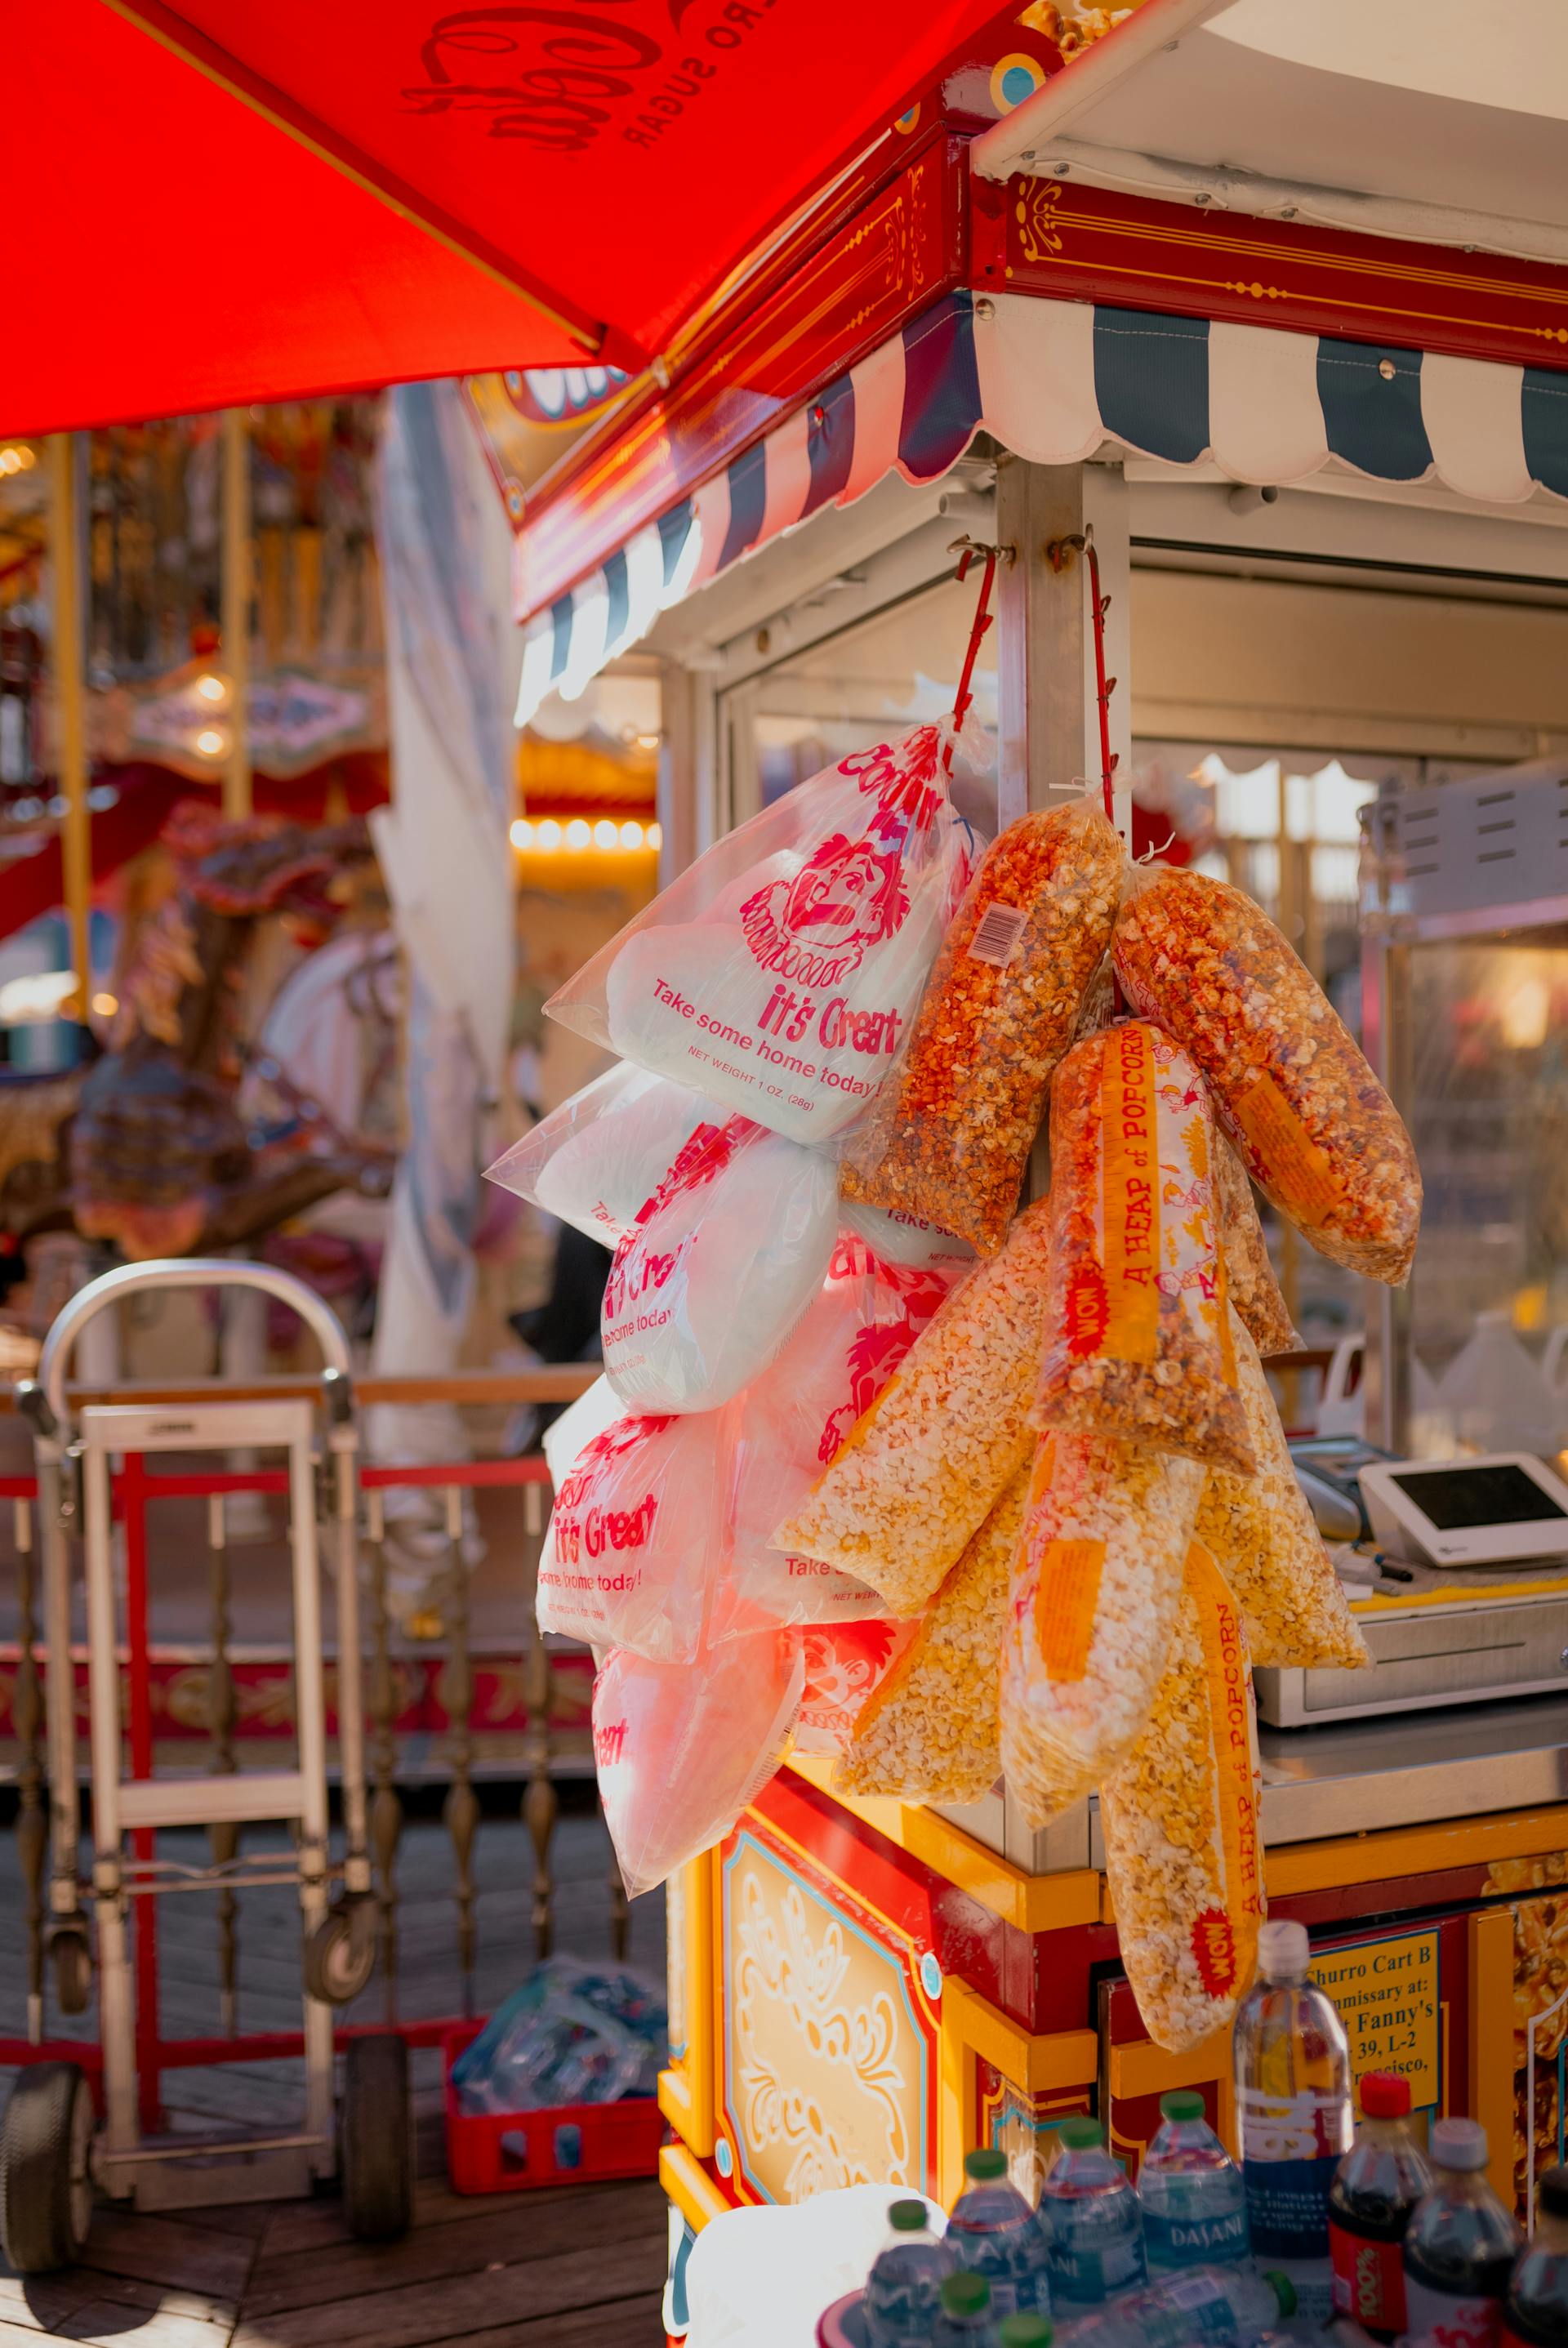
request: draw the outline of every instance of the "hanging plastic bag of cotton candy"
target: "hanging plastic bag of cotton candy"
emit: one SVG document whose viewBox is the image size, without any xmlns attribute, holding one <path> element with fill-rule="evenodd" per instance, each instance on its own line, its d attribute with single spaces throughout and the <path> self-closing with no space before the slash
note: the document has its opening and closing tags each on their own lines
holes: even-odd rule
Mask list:
<svg viewBox="0 0 1568 2348">
<path fill-rule="evenodd" d="M 696 1653 L 706 1632 L 723 1562 L 722 1457 L 717 1454 L 713 1423 L 677 1417 L 623 1416 L 590 1439 L 560 1482 L 537 1576 L 536 1613 L 540 1631 L 569 1636 L 599 1649 L 618 1645 L 654 1659 L 684 1662 Z"/>
<path fill-rule="evenodd" d="M 1205 1476 L 1197 1462 L 1151 1449 L 1059 1434 L 1042 1439 L 1012 1564 L 1010 1604 L 1001 1667 L 1001 1737 L 1006 1777 L 1030 1825 L 1037 1828 L 1088 1794 L 1127 1754 L 1144 1726 L 1167 1657 Z"/>
<path fill-rule="evenodd" d="M 775 1772 L 786 1750 L 799 1703 L 802 1670 L 799 1643 L 789 1632 L 770 1632 L 732 1641 L 685 1664 L 663 1663 L 622 1652 L 611 1653 L 595 1679 L 592 1703 L 593 1746 L 603 1813 L 627 1892 L 633 1898 L 661 1884 L 688 1859 L 720 1841 Z"/>
<path fill-rule="evenodd" d="M 837 1225 L 836 1177 L 830 1161 L 741 1117 L 718 1127 L 702 1127 L 676 1159 L 615 1251 L 603 1298 L 600 1324 L 606 1376 L 628 1410 L 702 1414 L 719 1408 L 762 1374 L 783 1346 L 820 1287 L 830 1259 Z"/>
<path fill-rule="evenodd" d="M 698 1128 L 715 1123 L 711 1104 L 704 1097 L 624 1061 L 561 1104 L 486 1169 L 486 1178 L 609 1247 L 616 1246 Z"/>
<path fill-rule="evenodd" d="M 864 1109 L 892 1066 L 916 1009 L 945 926 L 970 877 L 975 836 L 950 804 L 940 729 L 926 725 L 898 740 L 857 752 L 783 798 L 713 848 L 602 950 L 545 1006 L 552 1015 L 626 1057 L 798 1141 L 820 1145 Z"/>
<path fill-rule="evenodd" d="M 883 1601 L 866 1583 L 820 1560 L 779 1551 L 770 1546 L 774 1530 L 796 1508 L 885 1386 L 943 1301 L 960 1266 L 955 1259 L 918 1268 L 882 1262 L 852 1231 L 841 1233 L 826 1279 L 795 1334 L 769 1370 L 738 1397 L 729 1415 L 729 1587 L 745 1617 L 752 1609 L 779 1622 L 844 1622 L 885 1613 Z"/>
<path fill-rule="evenodd" d="M 1185 2051 L 1228 2024 L 1253 1976 L 1264 1907 L 1259 1823 L 1259 1773 L 1248 1646 L 1236 1603 L 1207 1549 L 1195 1540 L 1188 1551 L 1181 1603 L 1169 1656 L 1147 1725 L 1127 1759 L 1099 1787 L 1100 1818 L 1120 1956 L 1150 2038 L 1167 2051 Z"/>
<path fill-rule="evenodd" d="M 793 1739 L 793 1751 L 807 1756 L 838 1756 L 845 1750 L 861 1710 L 919 1633 L 916 1624 L 881 1619 L 805 1625 L 797 1633 L 804 1669 L 800 1702 Z"/>
</svg>

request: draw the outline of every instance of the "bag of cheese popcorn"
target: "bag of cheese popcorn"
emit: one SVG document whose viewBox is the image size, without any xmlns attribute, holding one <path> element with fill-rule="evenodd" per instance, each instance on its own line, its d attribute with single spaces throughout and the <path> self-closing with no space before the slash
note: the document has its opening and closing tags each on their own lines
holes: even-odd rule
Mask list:
<svg viewBox="0 0 1568 2348">
<path fill-rule="evenodd" d="M 1028 1477 L 1018 1470 L 930 1601 L 907 1648 L 862 1706 L 834 1777 L 835 1787 L 852 1793 L 961 1803 L 983 1798 L 1000 1774 L 997 1663 L 1008 1607 L 1008 1572 L 1026 1500 Z"/>
<path fill-rule="evenodd" d="M 621 1652 L 611 1653 L 595 1678 L 592 1702 L 593 1743 L 600 1797 L 628 1896 L 655 1889 L 690 1859 L 721 1840 L 777 1769 L 786 1751 L 801 1695 L 802 1664 L 798 1641 L 786 1632 L 765 1632 L 703 1654 L 695 1664 L 671 1664 Z"/>
<path fill-rule="evenodd" d="M 803 1675 L 800 1704 L 793 1735 L 793 1751 L 806 1756 L 837 1756 L 844 1752 L 861 1710 L 917 1635 L 917 1625 L 878 1620 L 805 1625 L 798 1633 L 802 1661 Z"/>
<path fill-rule="evenodd" d="M 949 801 L 941 730 L 925 725 L 901 739 L 853 753 L 718 841 L 601 951 L 545 1006 L 549 1014 L 621 1056 L 802 1143 L 822 1143 L 866 1107 L 895 1061 L 949 919 L 970 877 L 975 837 Z"/>
<path fill-rule="evenodd" d="M 1264 1358 L 1297 1350 L 1301 1344 L 1275 1276 L 1246 1172 L 1232 1146 L 1218 1132 L 1215 1137 L 1214 1176 L 1217 1209 L 1229 1300 Z"/>
<path fill-rule="evenodd" d="M 702 1414 L 720 1407 L 762 1373 L 786 1343 L 826 1274 L 837 1229 L 836 1178 L 830 1161 L 741 1117 L 719 1126 L 702 1126 L 680 1151 L 616 1248 L 600 1315 L 605 1374 L 628 1411 Z"/>
<path fill-rule="evenodd" d="M 1039 1127 L 1053 1068 L 1071 1041 L 1082 998 L 1108 946 L 1121 885 L 1122 845 L 1093 798 L 1024 816 L 989 847 L 944 939 L 901 1066 L 845 1145 L 841 1178 L 844 1197 L 924 1216 L 989 1254 L 1000 1248 L 1017 1206 L 1026 1164 Z"/>
<path fill-rule="evenodd" d="M 1049 1204 L 1041 1200 L 1018 1218 L 1001 1253 L 980 1263 L 950 1294 L 804 1500 L 772 1535 L 775 1548 L 835 1566 L 874 1588 L 897 1617 L 919 1614 L 987 1517 L 1003 1489 L 1034 1455 L 1029 1416 L 1045 1317 Z"/>
<path fill-rule="evenodd" d="M 1191 1063 L 1160 1030 L 1140 1020 L 1125 1020 L 1077 1044 L 1057 1068 L 1052 1086 L 1049 1305 L 1037 1405 L 1037 1423 L 1053 1430 L 1149 1445 L 1248 1473 L 1253 1464 L 1232 1351 L 1212 1185 L 1213 1128 L 1205 1088 Z"/>
<path fill-rule="evenodd" d="M 1368 1652 L 1294 1469 L 1282 1425 L 1254 1344 L 1239 1319 L 1233 1316 L 1233 1338 L 1257 1473 L 1247 1478 L 1212 1469 L 1200 1507 L 1196 1531 L 1224 1573 L 1245 1618 L 1253 1660 L 1262 1667 L 1358 1667 L 1369 1663 Z"/>
<path fill-rule="evenodd" d="M 721 1437 L 728 1479 L 728 1583 L 745 1622 L 755 1612 L 781 1623 L 850 1622 L 885 1614 L 884 1602 L 862 1581 L 820 1560 L 781 1552 L 770 1545 L 775 1528 L 795 1509 L 888 1382 L 947 1294 L 954 1270 L 883 1263 L 854 1231 L 841 1231 L 822 1287 L 781 1353 L 731 1406 Z"/>
<path fill-rule="evenodd" d="M 1124 1757 L 1143 1729 L 1168 1654 L 1204 1476 L 1198 1463 L 1170 1454 L 1081 1437 L 1047 1435 L 1040 1443 L 1012 1566 L 1009 1612 L 1001 1664 L 1001 1736 L 1006 1776 L 1029 1825 L 1037 1828 L 1087 1795 Z"/>
<path fill-rule="evenodd" d="M 1255 1719 L 1245 1632 L 1224 1579 L 1200 1540 L 1188 1552 L 1181 1597 L 1167 1663 L 1154 1697 L 1150 1721 L 1128 1757 L 1100 1786 L 1099 1808 L 1120 1956 L 1150 2038 L 1166 2051 L 1182 2052 L 1228 2025 L 1254 1971 L 1258 1926 L 1264 1916 Z"/>
<path fill-rule="evenodd" d="M 1218 1116 L 1254 1181 L 1319 1252 L 1348 1268 L 1397 1286 L 1408 1278 L 1418 1236 L 1422 1191 L 1413 1148 L 1391 1101 L 1317 983 L 1266 915 L 1242 891 L 1191 870 L 1149 866 L 1137 872 L 1112 940 L 1116 972 L 1131 1004 L 1166 1029 L 1191 1055 L 1210 1085 Z"/>
<path fill-rule="evenodd" d="M 717 1124 L 707 1098 L 623 1061 L 548 1114 L 485 1171 L 485 1177 L 612 1249 L 625 1236 L 642 1208 L 699 1128 Z"/>
</svg>

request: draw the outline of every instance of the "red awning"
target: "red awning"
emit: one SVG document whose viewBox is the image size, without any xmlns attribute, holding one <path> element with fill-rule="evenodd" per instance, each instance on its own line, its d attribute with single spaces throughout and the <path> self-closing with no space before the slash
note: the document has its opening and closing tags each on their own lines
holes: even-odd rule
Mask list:
<svg viewBox="0 0 1568 2348">
<path fill-rule="evenodd" d="M 0 432 L 27 433 L 452 374 L 596 360 L 634 369 L 657 352 L 742 260 L 875 138 L 995 8 L 994 0 L 938 0 L 923 9 L 869 0 L 825 15 L 813 0 L 561 0 L 540 5 L 442 6 L 438 0 L 54 0 L 7 13 L 5 37 L 5 346 L 0 370 Z"/>
</svg>

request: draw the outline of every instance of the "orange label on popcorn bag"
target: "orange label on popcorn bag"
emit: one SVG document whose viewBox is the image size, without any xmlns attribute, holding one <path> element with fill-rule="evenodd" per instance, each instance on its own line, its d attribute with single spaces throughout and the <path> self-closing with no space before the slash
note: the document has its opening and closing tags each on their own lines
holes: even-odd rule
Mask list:
<svg viewBox="0 0 1568 2348">
<path fill-rule="evenodd" d="M 1160 1222 L 1160 1178 L 1153 1034 L 1144 1023 L 1129 1022 L 1112 1028 L 1104 1038 L 1101 1077 L 1102 1167 L 1102 1261 L 1106 1295 L 1105 1329 L 1097 1350 L 1117 1360 L 1152 1363 L 1158 1352 L 1160 1303 L 1157 1279 L 1161 1267 Z"/>
<path fill-rule="evenodd" d="M 1214 1810 L 1218 1838 L 1206 1856 L 1215 1881 L 1216 1903 L 1193 1918 L 1191 1951 L 1206 1992 L 1217 1999 L 1232 1999 L 1250 1980 L 1255 1962 L 1257 1925 L 1262 1912 L 1253 1720 L 1250 1666 L 1243 1627 L 1230 1591 L 1206 1546 L 1194 1540 L 1188 1550 L 1185 1584 L 1195 1602 L 1200 1622 L 1213 1763 Z"/>
<path fill-rule="evenodd" d="M 1343 1189 L 1326 1153 L 1314 1139 L 1274 1076 L 1262 1072 L 1234 1098 L 1233 1112 L 1258 1162 L 1259 1178 L 1266 1187 L 1282 1185 L 1288 1189 L 1294 1216 L 1310 1228 L 1318 1228 L 1342 1202 Z"/>
<path fill-rule="evenodd" d="M 1047 1542 L 1040 1556 L 1034 1618 L 1040 1655 L 1052 1682 L 1079 1683 L 1086 1677 L 1107 1553 L 1107 1541 L 1098 1539 L 1055 1538 Z"/>
</svg>

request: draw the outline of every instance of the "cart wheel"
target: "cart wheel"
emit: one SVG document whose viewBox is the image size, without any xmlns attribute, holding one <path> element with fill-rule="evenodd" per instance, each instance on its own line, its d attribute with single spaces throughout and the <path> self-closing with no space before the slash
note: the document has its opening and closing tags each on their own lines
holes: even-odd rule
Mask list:
<svg viewBox="0 0 1568 2348">
<path fill-rule="evenodd" d="M 77 2015 L 86 2012 L 90 2003 L 92 1981 L 92 1959 L 85 1922 L 57 1925 L 51 1935 L 50 1949 L 55 1974 L 57 1999 L 62 2014 Z"/>
<path fill-rule="evenodd" d="M 23 2071 L 13 2087 L 0 2127 L 0 2239 L 12 2267 L 22 2275 L 41 2273 L 74 2264 L 86 2243 L 92 2208 L 89 2149 L 95 2124 L 91 2093 L 85 2072 L 74 2063 L 38 2064 Z"/>
<path fill-rule="evenodd" d="M 406 2233 L 411 2222 L 413 2171 L 412 2134 L 406 2044 L 395 2034 L 377 2034 L 351 2041 L 346 2053 L 340 2135 L 344 2199 L 350 2232 L 359 2240 L 387 2240 Z"/>
<path fill-rule="evenodd" d="M 335 1907 L 306 1937 L 304 1951 L 304 1973 L 305 1991 L 313 1998 L 335 2006 L 347 2005 L 366 1989 L 375 1966 L 375 1937 L 373 1929 L 356 1930 L 355 1910 L 346 1903 Z"/>
</svg>

